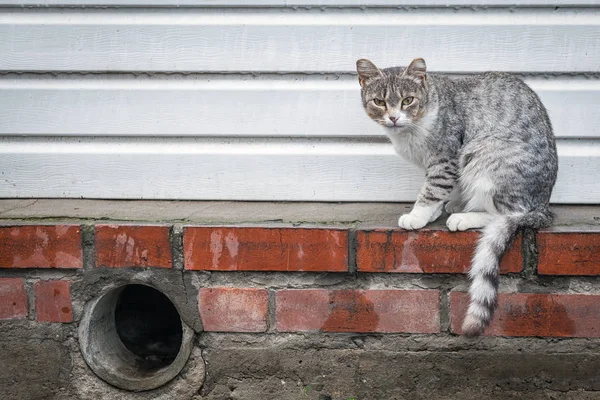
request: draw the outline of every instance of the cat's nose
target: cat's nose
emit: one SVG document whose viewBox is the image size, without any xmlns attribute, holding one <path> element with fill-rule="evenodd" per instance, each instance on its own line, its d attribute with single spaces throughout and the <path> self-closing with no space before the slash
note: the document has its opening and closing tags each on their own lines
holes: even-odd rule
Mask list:
<svg viewBox="0 0 600 400">
<path fill-rule="evenodd" d="M 396 117 L 391 117 L 390 115 L 389 119 L 395 124 L 398 118 Z"/>
</svg>

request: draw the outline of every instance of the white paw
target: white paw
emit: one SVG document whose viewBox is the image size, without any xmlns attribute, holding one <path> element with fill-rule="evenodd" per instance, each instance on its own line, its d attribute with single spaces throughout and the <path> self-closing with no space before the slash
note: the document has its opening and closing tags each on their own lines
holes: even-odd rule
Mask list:
<svg viewBox="0 0 600 400">
<path fill-rule="evenodd" d="M 399 227 L 404 229 L 409 230 L 419 229 L 423 227 L 429 222 L 427 219 L 409 214 L 404 214 L 399 218 L 398 223 Z"/>
<path fill-rule="evenodd" d="M 456 201 L 448 201 L 444 206 L 445 209 L 448 214 L 461 213 L 462 209 L 460 202 Z"/>
<path fill-rule="evenodd" d="M 446 225 L 450 231 L 464 231 L 470 229 L 478 228 L 482 228 L 485 224 L 489 218 L 488 214 L 482 213 L 478 213 L 475 212 L 471 213 L 455 213 L 449 216 Z"/>
<path fill-rule="evenodd" d="M 446 223 L 447 226 L 450 231 L 463 231 L 469 229 L 468 222 L 468 218 L 465 217 L 465 214 L 459 213 L 455 213 L 450 215 Z"/>
<path fill-rule="evenodd" d="M 442 212 L 442 207 L 439 207 L 433 214 L 429 220 L 428 222 L 432 222 L 436 220 L 441 216 Z"/>
</svg>

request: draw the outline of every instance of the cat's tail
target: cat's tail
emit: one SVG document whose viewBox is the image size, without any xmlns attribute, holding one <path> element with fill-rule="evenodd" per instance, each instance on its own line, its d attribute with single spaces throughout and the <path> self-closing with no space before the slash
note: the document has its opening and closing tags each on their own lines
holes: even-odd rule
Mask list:
<svg viewBox="0 0 600 400">
<path fill-rule="evenodd" d="M 464 335 L 472 337 L 481 334 L 492 320 L 497 303 L 499 276 L 499 263 L 518 229 L 522 227 L 527 227 L 538 229 L 549 225 L 553 219 L 553 215 L 548 209 L 515 215 L 501 215 L 491 221 L 488 225 L 484 227 L 477 245 L 469 275 L 472 282 L 469 290 L 470 302 L 462 327 Z"/>
</svg>

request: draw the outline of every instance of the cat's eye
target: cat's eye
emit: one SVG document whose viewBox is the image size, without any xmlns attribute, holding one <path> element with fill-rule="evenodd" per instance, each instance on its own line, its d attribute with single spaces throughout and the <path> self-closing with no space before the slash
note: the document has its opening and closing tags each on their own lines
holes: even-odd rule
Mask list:
<svg viewBox="0 0 600 400">
<path fill-rule="evenodd" d="M 406 97 L 404 100 L 403 98 L 402 105 L 408 106 L 406 105 L 410 105 L 413 102 L 414 98 L 415 97 Z"/>
<path fill-rule="evenodd" d="M 384 100 L 378 99 L 373 99 L 374 103 L 378 106 L 382 107 L 386 104 Z"/>
</svg>

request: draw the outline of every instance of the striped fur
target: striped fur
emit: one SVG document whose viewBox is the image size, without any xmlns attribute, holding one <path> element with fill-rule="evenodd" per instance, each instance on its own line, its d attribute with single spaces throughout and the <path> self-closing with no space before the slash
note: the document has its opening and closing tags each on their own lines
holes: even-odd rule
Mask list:
<svg viewBox="0 0 600 400">
<path fill-rule="evenodd" d="M 492 320 L 497 303 L 497 295 L 499 279 L 499 264 L 503 255 L 512 241 L 514 236 L 518 229 L 527 227 L 536 229 L 550 225 L 554 216 L 548 211 L 513 215 L 498 215 L 484 227 L 476 248 L 469 274 L 472 283 L 469 290 L 471 300 L 462 327 L 463 333 L 468 337 L 476 336 L 482 333 Z"/>
<path fill-rule="evenodd" d="M 483 228 L 472 262 L 470 296 L 471 300 L 463 325 L 464 334 L 470 336 L 481 334 L 492 320 L 497 301 L 500 261 L 516 232 L 523 227 L 539 228 L 550 224 L 553 218 L 549 208 L 549 199 L 556 179 L 558 166 L 555 141 L 551 124 L 545 109 L 536 94 L 520 80 L 508 74 L 490 73 L 463 78 L 453 78 L 427 73 L 424 59 L 415 59 L 407 68 L 397 67 L 380 70 L 371 62 L 363 59 L 357 62 L 363 105 L 368 115 L 384 128 L 397 153 L 425 170 L 425 180 L 412 211 L 400 217 L 397 224 L 404 229 L 419 229 L 440 216 L 443 209 L 451 213 L 446 224 L 451 231 Z"/>
</svg>

